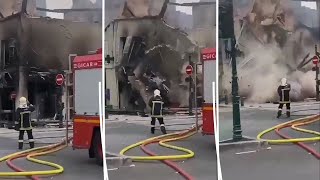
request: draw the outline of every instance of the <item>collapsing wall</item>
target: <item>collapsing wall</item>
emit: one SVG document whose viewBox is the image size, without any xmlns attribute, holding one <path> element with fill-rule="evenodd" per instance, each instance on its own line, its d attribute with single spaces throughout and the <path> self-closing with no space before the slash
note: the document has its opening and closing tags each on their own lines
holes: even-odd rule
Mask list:
<svg viewBox="0 0 320 180">
<path fill-rule="evenodd" d="M 118 1 L 113 4 L 109 1 L 109 7 L 115 6 L 115 8 L 109 9 L 109 13 L 118 18 L 107 26 L 106 31 L 106 48 L 107 55 L 114 57 L 114 62 L 109 63 L 106 71 L 108 75 L 106 81 L 107 89 L 111 88 L 110 92 L 111 96 L 107 104 L 122 109 L 138 109 L 143 110 L 146 106 L 148 100 L 152 94 L 155 88 L 160 89 L 166 106 L 175 106 L 185 107 L 189 105 L 188 99 L 189 93 L 189 84 L 186 80 L 187 76 L 185 72 L 185 68 L 189 62 L 189 58 L 194 62 L 198 62 L 198 46 L 205 47 L 215 47 L 215 28 L 214 3 L 208 4 L 193 4 L 194 19 L 198 21 L 200 19 L 206 17 L 202 23 L 197 23 L 189 34 L 182 31 L 178 28 L 169 26 L 166 22 L 166 17 L 175 10 L 175 6 L 168 7 L 169 12 L 166 12 L 169 0 L 152 0 L 148 1 L 140 0 L 129 0 L 124 3 Z M 198 78 L 198 92 L 199 101 L 202 93 L 201 88 L 201 75 Z M 117 88 L 112 88 L 117 85 L 109 81 L 115 81 L 116 78 L 119 82 L 119 90 L 120 98 L 117 97 L 118 92 Z M 123 10 L 118 16 L 114 15 L 121 9 Z M 117 77 L 113 77 L 114 72 L 111 71 L 116 71 Z M 192 19 L 188 19 L 190 20 L 192 25 Z"/>
<path fill-rule="evenodd" d="M 185 34 L 165 24 L 164 21 L 158 18 L 149 18 L 117 20 L 107 28 L 107 34 L 111 34 L 107 40 L 108 47 L 122 47 L 113 51 L 107 51 L 111 56 L 116 57 L 115 61 L 119 82 L 121 104 L 122 108 L 129 108 L 136 103 L 141 103 L 146 105 L 150 96 L 155 88 L 159 88 L 166 102 L 177 103 L 183 106 L 187 105 L 187 102 L 183 102 L 188 93 L 188 89 L 178 85 L 185 83 L 182 77 L 182 68 L 188 60 L 188 56 L 185 55 L 196 50 L 196 46 L 189 40 Z"/>
<path fill-rule="evenodd" d="M 238 57 L 239 62 L 238 67 L 240 90 L 240 96 L 246 96 L 248 101 L 262 103 L 268 101 L 277 101 L 277 95 L 276 89 L 280 82 L 281 78 L 286 77 L 292 86 L 291 96 L 293 100 L 301 100 L 311 97 L 315 97 L 315 72 L 311 71 L 312 67 L 312 63 L 300 68 L 297 67 L 307 54 L 311 54 L 308 59 L 315 55 L 314 45 L 319 43 L 319 36 L 316 30 L 305 26 L 302 22 L 299 22 L 292 11 L 291 1 L 287 0 L 276 1 L 272 0 L 243 0 L 234 2 L 235 29 L 238 42 L 237 42 L 239 50 L 243 53 L 243 57 Z M 231 80 L 231 66 L 224 64 L 225 75 L 223 85 L 231 95 L 231 85 L 228 80 Z"/>
</svg>

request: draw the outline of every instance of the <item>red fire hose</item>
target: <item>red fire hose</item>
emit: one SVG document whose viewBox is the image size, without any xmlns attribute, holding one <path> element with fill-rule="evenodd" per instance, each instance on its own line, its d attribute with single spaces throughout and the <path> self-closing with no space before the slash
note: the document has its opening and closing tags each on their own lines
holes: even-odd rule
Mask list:
<svg viewBox="0 0 320 180">
<path fill-rule="evenodd" d="M 320 153 L 319 153 L 314 149 L 301 142 L 296 142 L 295 144 L 299 145 L 300 147 L 304 149 L 310 153 L 318 159 L 320 159 Z M 291 126 L 289 123 L 289 125 L 283 126 L 276 129 L 275 130 L 276 134 L 277 134 L 281 137 L 287 139 L 291 139 L 293 138 L 280 132 L 281 129 Z"/>
<path fill-rule="evenodd" d="M 23 158 L 21 157 L 25 157 L 29 154 L 22 154 L 11 158 L 6 161 L 6 164 L 12 169 L 17 172 L 25 172 L 25 170 L 20 168 L 14 164 L 13 163 L 12 161 L 16 159 Z M 36 176 L 29 176 L 27 177 L 33 180 L 40 180 L 40 178 Z"/>
<path fill-rule="evenodd" d="M 177 165 L 178 164 L 171 162 L 173 161 L 165 160 L 160 161 L 162 162 L 170 167 L 175 170 L 182 176 L 187 180 L 194 180 L 194 178 L 189 174 Z M 157 141 L 151 141 L 141 145 L 142 146 L 140 146 L 143 151 L 147 154 L 151 156 L 157 156 L 157 154 L 156 154 L 150 150 L 149 149 L 148 150 L 146 146 L 150 144 L 154 144 L 159 142 L 159 140 L 155 140 Z"/>
</svg>

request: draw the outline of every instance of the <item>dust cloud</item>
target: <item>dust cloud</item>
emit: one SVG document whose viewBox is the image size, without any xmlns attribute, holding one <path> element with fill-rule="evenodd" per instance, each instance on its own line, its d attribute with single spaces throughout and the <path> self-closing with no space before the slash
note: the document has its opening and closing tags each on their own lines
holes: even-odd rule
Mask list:
<svg viewBox="0 0 320 180">
<path fill-rule="evenodd" d="M 256 1 L 254 6 L 252 12 L 248 13 L 246 17 L 252 17 L 246 19 L 246 23 L 241 33 L 241 36 L 238 41 L 240 51 L 245 55 L 238 57 L 239 92 L 241 96 L 245 97 L 248 102 L 258 103 L 273 102 L 278 100 L 277 88 L 280 84 L 281 78 L 285 77 L 292 86 L 291 95 L 292 101 L 301 101 L 307 98 L 313 98 L 316 94 L 315 89 L 316 85 L 315 78 L 315 73 L 312 69 L 312 62 L 298 69 L 298 66 L 307 54 L 310 54 L 307 60 L 315 55 L 314 45 L 319 43 L 317 37 L 317 33 L 313 34 L 309 28 L 302 25 L 293 14 L 291 9 L 283 5 L 288 3 L 288 1 L 277 6 L 277 1 Z M 231 67 L 228 63 L 224 68 L 226 81 L 222 82 L 228 94 L 231 94 Z M 279 16 L 284 16 L 286 21 L 280 23 Z M 275 14 L 275 17 L 270 16 L 270 14 Z"/>
</svg>

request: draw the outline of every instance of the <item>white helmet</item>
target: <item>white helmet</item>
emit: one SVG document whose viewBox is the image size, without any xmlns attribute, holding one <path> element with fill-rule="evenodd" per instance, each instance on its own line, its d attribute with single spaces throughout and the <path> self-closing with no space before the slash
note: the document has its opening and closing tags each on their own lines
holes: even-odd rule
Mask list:
<svg viewBox="0 0 320 180">
<path fill-rule="evenodd" d="M 154 96 L 160 96 L 160 92 L 157 88 L 154 92 Z"/>
<path fill-rule="evenodd" d="M 287 79 L 286 78 L 282 78 L 281 81 L 281 85 L 284 86 L 287 84 Z"/>
<path fill-rule="evenodd" d="M 19 100 L 19 107 L 26 107 L 27 105 L 27 99 L 25 97 L 21 97 Z"/>
</svg>

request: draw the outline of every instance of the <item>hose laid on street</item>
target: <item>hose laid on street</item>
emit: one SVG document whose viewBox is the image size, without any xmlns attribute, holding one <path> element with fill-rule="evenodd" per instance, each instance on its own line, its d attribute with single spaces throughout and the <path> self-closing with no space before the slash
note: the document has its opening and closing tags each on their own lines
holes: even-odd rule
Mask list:
<svg viewBox="0 0 320 180">
<path fill-rule="evenodd" d="M 157 140 L 159 140 L 159 145 L 167 148 L 172 149 L 183 152 L 187 153 L 186 154 L 180 155 L 173 155 L 153 156 L 126 156 L 128 157 L 135 161 L 140 161 L 161 160 L 175 160 L 188 159 L 194 157 L 194 152 L 188 149 L 168 144 L 165 143 L 168 142 L 176 141 L 180 140 L 185 139 L 195 134 L 196 134 L 196 128 L 194 127 L 186 131 L 173 133 L 168 134 L 155 137 L 144 140 L 126 147 L 120 151 L 120 154 L 123 155 L 128 151 L 141 145 L 150 142 Z"/>
<path fill-rule="evenodd" d="M 28 155 L 26 154 L 21 154 L 23 155 L 19 155 L 11 158 L 6 161 L 6 162 L 9 167 L 17 172 L 23 172 L 27 170 L 22 169 L 15 165 L 14 165 L 12 161 L 16 159 L 23 158 L 21 157 L 25 157 Z M 40 178 L 36 176 L 29 176 L 28 178 L 32 179 L 33 180 L 40 180 Z"/>
<path fill-rule="evenodd" d="M 120 154 L 123 155 L 128 151 L 138 146 L 147 154 L 151 156 L 127 156 L 130 158 L 134 161 L 140 161 L 159 160 L 175 170 L 182 176 L 187 180 L 194 180 L 194 178 L 193 177 L 170 160 L 177 160 L 188 159 L 194 157 L 194 152 L 188 149 L 180 147 L 167 144 L 167 142 L 171 142 L 180 140 L 185 139 L 195 134 L 196 134 L 196 127 L 194 126 L 190 129 L 174 133 L 172 133 L 155 137 L 136 143 L 127 147 L 122 150 L 121 150 Z M 188 154 L 180 155 L 169 155 L 163 156 L 157 155 L 145 147 L 149 144 L 154 144 L 152 143 L 157 143 L 161 146 L 171 149 L 177 150 L 180 151 L 187 153 Z M 198 126 L 201 127 L 202 125 Z"/>
<path fill-rule="evenodd" d="M 320 115 L 315 115 L 307 117 L 306 117 L 284 123 L 276 126 L 272 128 L 266 130 L 260 133 L 257 137 L 257 138 L 261 140 L 261 137 L 265 134 L 275 129 L 275 133 L 281 137 L 285 139 L 281 140 L 274 140 L 266 139 L 266 141 L 272 144 L 293 143 L 295 143 L 310 153 L 318 159 L 320 159 L 320 153 L 316 150 L 310 147 L 303 143 L 304 142 L 319 141 L 320 139 L 320 132 L 310 130 L 301 128 L 298 128 L 298 126 L 302 126 L 310 124 L 320 120 Z M 315 135 L 317 135 L 316 137 L 308 138 L 293 138 L 279 131 L 283 129 L 288 127 L 292 127 L 291 128 L 297 131 Z"/>
<path fill-rule="evenodd" d="M 191 175 L 181 168 L 176 165 L 178 164 L 171 162 L 173 161 L 166 160 L 162 160 L 163 164 L 164 163 L 176 171 L 187 180 L 194 180 L 194 179 Z M 160 141 L 150 141 L 152 142 L 148 142 L 142 145 L 141 144 L 141 149 L 147 154 L 151 156 L 158 156 L 155 153 L 148 149 L 147 148 L 146 146 L 149 144 L 157 143 Z"/>
<path fill-rule="evenodd" d="M 66 143 L 72 139 L 70 137 L 70 139 L 62 141 L 62 142 L 55 144 L 36 148 L 23 151 L 11 154 L 4 157 L 0 158 L 0 163 L 7 160 L 7 162 L 14 159 L 19 158 L 16 156 L 20 156 L 22 157 L 26 156 L 27 160 L 35 163 L 44 165 L 49 166 L 55 168 L 55 170 L 34 171 L 20 172 L 0 172 L 0 177 L 10 177 L 25 176 L 30 177 L 28 176 L 47 175 L 54 175 L 62 173 L 65 169 L 63 167 L 57 164 L 42 160 L 36 159 L 34 157 L 50 154 L 58 151 L 66 147 L 67 147 Z M 15 166 L 13 167 L 18 171 L 22 170 L 21 169 Z"/>
<path fill-rule="evenodd" d="M 298 123 L 302 123 L 310 121 L 319 121 L 320 119 L 320 115 L 316 115 L 312 116 L 301 118 L 284 123 L 278 125 L 263 131 L 262 132 L 258 134 L 257 139 L 266 141 L 271 144 L 282 144 L 287 143 L 306 142 L 310 142 L 319 141 L 320 139 L 320 137 L 319 132 L 309 130 L 305 130 L 302 132 L 307 132 L 313 134 L 318 135 L 318 136 L 307 138 L 300 138 L 282 139 L 276 139 L 278 140 L 270 139 L 262 139 L 263 136 L 268 133 L 275 130 L 275 129 L 286 126 L 290 126 L 294 125 Z M 297 130 L 297 128 L 295 129 Z M 301 130 L 298 130 L 299 131 Z"/>
<path fill-rule="evenodd" d="M 300 146 L 300 147 L 304 149 L 310 153 L 318 159 L 320 159 L 320 153 L 319 153 L 314 149 L 301 142 L 296 142 L 296 144 Z M 283 126 L 285 127 L 280 127 L 275 130 L 276 134 L 277 134 L 281 137 L 287 139 L 291 139 L 291 137 L 282 133 L 282 132 L 279 131 L 283 128 L 290 127 L 288 126 Z"/>
</svg>

